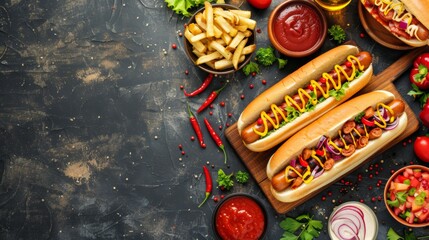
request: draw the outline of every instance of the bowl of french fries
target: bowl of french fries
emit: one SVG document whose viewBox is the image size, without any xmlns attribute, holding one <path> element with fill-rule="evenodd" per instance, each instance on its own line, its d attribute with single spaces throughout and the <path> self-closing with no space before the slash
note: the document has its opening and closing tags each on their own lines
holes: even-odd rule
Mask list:
<svg viewBox="0 0 429 240">
<path fill-rule="evenodd" d="M 198 67 L 207 72 L 219 75 L 229 74 L 239 70 L 243 67 L 250 61 L 252 54 L 256 49 L 256 39 L 255 35 L 256 21 L 251 18 L 251 11 L 241 10 L 235 6 L 227 4 L 213 4 L 205 2 L 204 7 L 195 12 L 186 25 L 184 30 L 185 42 L 185 51 L 190 60 Z"/>
</svg>

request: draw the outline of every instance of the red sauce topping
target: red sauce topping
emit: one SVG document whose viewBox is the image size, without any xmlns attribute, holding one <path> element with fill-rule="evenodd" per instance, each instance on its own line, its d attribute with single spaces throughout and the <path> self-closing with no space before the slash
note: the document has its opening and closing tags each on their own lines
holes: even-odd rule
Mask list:
<svg viewBox="0 0 429 240">
<path fill-rule="evenodd" d="M 226 200 L 218 210 L 216 216 L 216 228 L 220 237 L 225 240 L 232 240 L 247 239 L 245 240 L 259 239 L 263 233 L 265 225 L 265 218 L 262 208 L 253 200 L 244 196 L 237 196 Z"/>
<path fill-rule="evenodd" d="M 318 41 L 322 34 L 321 30 L 322 30 L 321 18 L 313 8 L 305 4 L 287 5 L 275 20 L 274 23 L 274 33 L 279 43 L 285 48 L 292 51 L 305 51 L 313 47 Z"/>
</svg>

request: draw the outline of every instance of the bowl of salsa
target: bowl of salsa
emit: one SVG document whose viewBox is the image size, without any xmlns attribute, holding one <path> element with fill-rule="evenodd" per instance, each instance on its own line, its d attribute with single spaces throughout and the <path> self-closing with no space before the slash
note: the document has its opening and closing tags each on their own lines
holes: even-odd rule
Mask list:
<svg viewBox="0 0 429 240">
<path fill-rule="evenodd" d="M 321 48 L 325 40 L 327 33 L 327 21 L 324 13 L 314 2 L 307 0 L 286 0 L 277 6 L 270 14 L 268 22 L 268 36 L 273 46 L 281 53 L 290 57 L 304 57 L 312 54 Z"/>
<path fill-rule="evenodd" d="M 224 198 L 216 207 L 213 216 L 213 228 L 217 239 L 232 240 L 242 240 L 240 239 L 253 240 L 261 239 L 264 237 L 267 227 L 267 213 L 260 200 L 248 194 L 242 193 L 234 193 Z"/>
<path fill-rule="evenodd" d="M 408 165 L 394 172 L 387 182 L 384 190 L 385 204 L 388 211 L 395 220 L 402 224 L 413 228 L 429 226 L 429 168 L 422 165 Z"/>
</svg>

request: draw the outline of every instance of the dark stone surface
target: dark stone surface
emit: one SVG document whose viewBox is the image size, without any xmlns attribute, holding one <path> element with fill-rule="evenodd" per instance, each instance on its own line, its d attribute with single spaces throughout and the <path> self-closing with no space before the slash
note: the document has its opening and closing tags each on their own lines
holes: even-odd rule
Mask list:
<svg viewBox="0 0 429 240">
<path fill-rule="evenodd" d="M 212 213 L 216 203 L 211 199 L 201 208 L 196 208 L 204 196 L 204 179 L 201 166 L 209 162 L 214 180 L 219 167 L 228 173 L 246 169 L 224 137 L 223 130 L 236 121 L 247 103 L 261 92 L 321 52 L 336 46 L 334 42 L 327 38 L 322 49 L 314 55 L 303 59 L 290 59 L 285 69 L 279 70 L 275 66 L 263 69 L 260 75 L 245 77 L 242 72 L 217 78 L 205 93 L 195 98 L 185 98 L 179 86 L 194 90 L 207 75 L 189 62 L 183 50 L 183 38 L 178 35 L 187 19 L 173 14 L 163 1 L 102 1 L 68 0 L 46 1 L 7 0 L 0 2 L 0 239 L 212 239 L 213 233 L 211 226 Z M 384 239 L 389 226 L 400 232 L 406 228 L 395 223 L 386 210 L 382 201 L 371 202 L 371 197 L 382 196 L 382 190 L 391 171 L 411 162 L 420 163 L 414 155 L 411 143 L 407 142 L 405 146 L 401 143 L 378 155 L 369 163 L 306 203 L 287 214 L 292 217 L 306 212 L 325 222 L 335 205 L 342 201 L 363 199 L 376 213 L 380 222 L 379 239 Z M 359 33 L 364 33 L 357 12 L 357 0 L 353 0 L 344 13 L 329 16 L 330 24 L 341 24 L 347 32 L 347 38 L 374 55 L 375 75 L 406 53 L 385 48 L 366 36 L 361 38 Z M 188 121 L 186 102 L 195 110 L 203 102 L 209 91 L 219 88 L 221 82 L 229 80 L 229 85 L 216 101 L 213 108 L 197 116 L 202 126 L 207 145 L 205 150 L 189 139 L 194 134 Z M 275 214 L 256 183 L 252 180 L 246 185 L 236 184 L 230 192 L 213 191 L 213 195 L 246 192 L 258 197 L 264 202 L 269 213 L 269 239 L 279 239 L 283 232 L 278 223 L 286 216 Z M 257 34 L 258 47 L 269 47 L 266 25 L 270 11 L 281 1 L 275 0 L 267 10 L 257 10 L 244 3 L 241 8 L 251 10 L 262 32 Z M 223 155 L 211 140 L 202 122 L 203 117 L 209 118 L 225 142 L 229 158 L 228 165 L 223 165 Z M 410 89 L 407 72 L 394 83 L 417 114 L 420 106 L 406 94 Z M 420 127 L 420 131 L 410 137 L 410 142 L 427 130 Z M 328 239 L 325 226 L 320 239 Z M 184 147 L 185 155 L 180 154 L 179 143 Z M 363 175 L 363 182 L 356 181 L 359 174 Z M 218 105 L 222 100 L 226 103 L 225 108 Z M 178 44 L 178 49 L 172 49 L 172 43 Z M 424 229 L 416 229 L 416 234 L 422 233 Z M 268 80 L 266 85 L 261 84 L 262 79 Z M 380 187 L 375 186 L 380 179 L 382 183 Z"/>
</svg>

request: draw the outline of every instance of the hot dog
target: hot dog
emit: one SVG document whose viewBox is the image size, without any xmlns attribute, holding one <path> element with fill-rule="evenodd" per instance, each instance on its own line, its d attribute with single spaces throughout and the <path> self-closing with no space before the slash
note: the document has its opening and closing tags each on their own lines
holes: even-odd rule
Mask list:
<svg viewBox="0 0 429 240">
<path fill-rule="evenodd" d="M 283 202 L 293 202 L 329 185 L 338 178 L 346 174 L 362 163 L 380 149 L 392 141 L 404 131 L 407 125 L 407 116 L 405 112 L 405 103 L 401 100 L 396 99 L 392 93 L 382 90 L 378 90 L 354 98 L 333 109 L 320 118 L 301 130 L 281 145 L 271 157 L 267 165 L 267 175 L 271 182 L 271 191 L 275 198 Z"/>
<path fill-rule="evenodd" d="M 378 22 L 394 35 L 408 45 L 416 47 L 424 46 L 429 44 L 429 18 L 427 11 L 429 8 L 429 2 L 426 0 L 361 0 L 364 7 Z"/>
<path fill-rule="evenodd" d="M 371 78 L 373 71 L 371 54 L 367 52 L 360 52 L 357 47 L 350 45 L 344 45 L 335 48 L 317 57 L 269 88 L 248 104 L 239 117 L 237 124 L 237 128 L 245 146 L 252 151 L 259 152 L 267 150 L 274 147 L 282 142 L 309 123 L 337 105 L 345 101 L 367 84 Z"/>
</svg>

